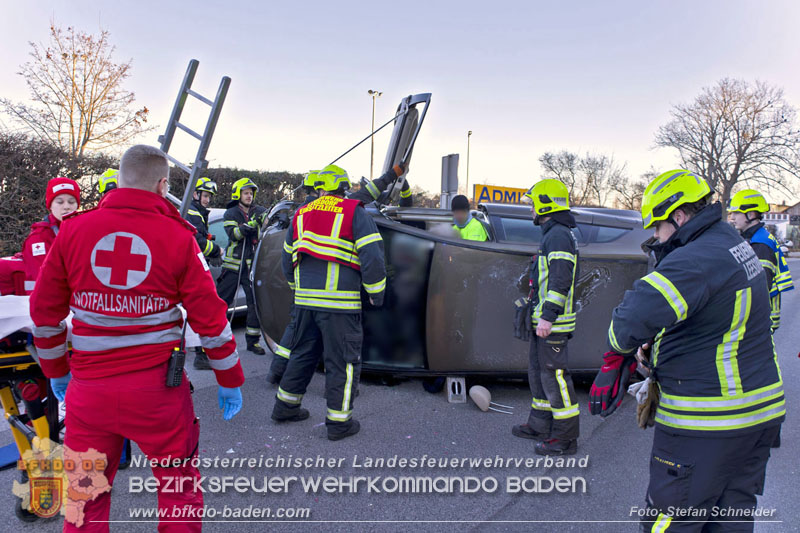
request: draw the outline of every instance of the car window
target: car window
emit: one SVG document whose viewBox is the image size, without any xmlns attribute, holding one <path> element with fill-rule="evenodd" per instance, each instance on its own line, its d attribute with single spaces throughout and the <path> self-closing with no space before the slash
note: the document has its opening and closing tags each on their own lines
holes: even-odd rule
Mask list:
<svg viewBox="0 0 800 533">
<path fill-rule="evenodd" d="M 221 218 L 215 221 L 209 223 L 209 233 L 215 236 L 214 242 L 218 245 L 224 250 L 228 247 L 228 238 L 223 226 L 224 219 Z"/>
<path fill-rule="evenodd" d="M 501 242 L 528 243 L 537 243 L 541 242 L 542 231 L 540 226 L 534 225 L 532 219 L 528 218 L 492 217 L 493 227 L 497 235 L 497 239 Z M 571 229 L 579 243 L 584 242 L 584 236 L 585 232 L 579 223 L 578 227 Z M 495 226 L 499 223 L 502 227 L 502 232 Z"/>
<path fill-rule="evenodd" d="M 531 219 L 501 218 L 504 234 L 503 241 L 523 243 L 536 243 L 541 242 L 541 227 L 534 225 Z"/>
<path fill-rule="evenodd" d="M 603 226 L 595 226 L 597 230 L 595 235 L 592 241 L 599 243 L 605 243 L 614 241 L 629 231 L 628 229 Z"/>
</svg>

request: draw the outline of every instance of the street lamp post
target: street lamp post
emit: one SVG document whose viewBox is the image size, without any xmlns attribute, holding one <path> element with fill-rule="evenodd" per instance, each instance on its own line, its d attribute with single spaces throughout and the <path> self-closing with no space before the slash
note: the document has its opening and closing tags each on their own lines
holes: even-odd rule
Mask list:
<svg viewBox="0 0 800 533">
<path fill-rule="evenodd" d="M 381 96 L 382 92 L 370 89 L 368 93 L 372 98 L 372 123 L 371 131 L 374 132 L 375 128 L 375 104 L 376 98 Z M 374 134 L 371 138 L 371 147 L 370 170 L 370 179 L 373 179 L 374 153 Z"/>
<path fill-rule="evenodd" d="M 470 151 L 470 138 L 472 134 L 471 130 L 468 131 L 467 146 L 466 171 L 466 193 L 468 197 L 470 196 L 469 187 L 469 173 Z"/>
</svg>

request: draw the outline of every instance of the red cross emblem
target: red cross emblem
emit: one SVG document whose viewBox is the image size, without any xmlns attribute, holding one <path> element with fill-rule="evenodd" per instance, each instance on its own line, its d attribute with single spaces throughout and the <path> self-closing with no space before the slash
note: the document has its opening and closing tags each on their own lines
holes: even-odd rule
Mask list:
<svg viewBox="0 0 800 533">
<path fill-rule="evenodd" d="M 91 264 L 93 272 L 100 282 L 109 287 L 120 289 L 130 289 L 137 286 L 145 280 L 152 265 L 152 256 L 146 243 L 137 235 L 125 232 L 116 232 L 107 235 L 100 239 L 94 246 L 91 257 Z"/>
</svg>

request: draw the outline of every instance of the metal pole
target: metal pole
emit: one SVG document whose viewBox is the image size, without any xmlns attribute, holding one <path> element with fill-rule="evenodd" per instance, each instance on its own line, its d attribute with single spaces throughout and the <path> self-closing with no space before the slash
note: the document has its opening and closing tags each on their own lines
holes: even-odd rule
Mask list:
<svg viewBox="0 0 800 533">
<path fill-rule="evenodd" d="M 375 114 L 376 98 L 382 95 L 382 92 L 369 89 L 368 93 L 372 98 L 372 114 L 371 131 L 375 132 Z M 374 136 L 372 136 L 371 141 L 371 147 L 370 170 L 370 180 L 374 179 L 373 178 L 374 158 Z"/>
<path fill-rule="evenodd" d="M 469 172 L 470 150 L 470 138 L 472 134 L 472 130 L 469 130 L 468 133 L 467 159 L 466 162 L 466 195 L 470 198 L 469 183 Z"/>
</svg>

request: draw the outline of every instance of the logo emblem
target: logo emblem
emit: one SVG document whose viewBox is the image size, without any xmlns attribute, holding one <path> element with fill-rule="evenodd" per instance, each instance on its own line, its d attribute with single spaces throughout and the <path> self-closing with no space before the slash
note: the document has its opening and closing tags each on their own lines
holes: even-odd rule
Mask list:
<svg viewBox="0 0 800 533">
<path fill-rule="evenodd" d="M 146 279 L 152 264 L 152 256 L 148 246 L 142 238 L 135 234 L 124 232 L 115 232 L 102 237 L 94 246 L 91 256 L 91 267 L 94 274 L 103 285 L 113 288 L 127 290 L 136 287 Z"/>
<path fill-rule="evenodd" d="M 32 255 L 35 256 L 45 255 L 46 253 L 46 244 L 43 242 L 36 242 L 38 243 L 33 243 L 32 248 Z"/>
<path fill-rule="evenodd" d="M 60 512 L 62 505 L 62 478 L 56 477 L 32 477 L 30 480 L 30 501 L 31 509 L 37 516 L 45 518 L 53 517 Z"/>
</svg>

